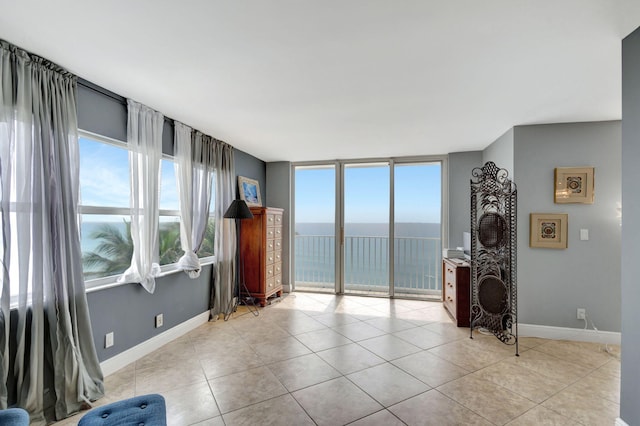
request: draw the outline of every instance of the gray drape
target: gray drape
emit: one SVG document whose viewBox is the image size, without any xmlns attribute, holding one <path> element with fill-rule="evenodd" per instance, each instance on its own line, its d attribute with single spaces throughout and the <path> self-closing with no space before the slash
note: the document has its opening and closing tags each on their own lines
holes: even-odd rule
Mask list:
<svg viewBox="0 0 640 426">
<path fill-rule="evenodd" d="M 74 76 L 47 61 L 0 40 L 0 201 L 2 225 L 0 247 L 3 266 L 0 323 L 2 334 L 0 338 L 0 409 L 13 404 L 28 409 L 33 425 L 46 423 L 45 412 L 53 411 L 58 420 L 78 410 L 86 402 L 103 396 L 103 378 L 95 350 L 84 286 L 77 213 L 79 186 L 79 169 L 76 104 L 76 80 Z"/>
<path fill-rule="evenodd" d="M 193 195 L 192 200 L 193 205 L 192 236 L 193 250 L 198 251 L 203 243 L 209 221 L 212 184 L 212 176 L 216 167 L 216 163 L 214 159 L 215 150 L 214 146 L 221 143 L 213 138 L 198 131 L 193 132 L 193 142 L 192 159 L 193 163 L 192 186 Z"/>
<path fill-rule="evenodd" d="M 215 141 L 213 146 L 214 162 L 216 171 L 215 230 L 215 253 L 216 259 L 214 279 L 210 304 L 211 319 L 215 319 L 219 314 L 224 312 L 233 296 L 233 285 L 235 274 L 236 231 L 234 220 L 227 220 L 223 218 L 224 213 L 235 197 L 235 172 L 233 147 L 220 141 Z"/>
</svg>

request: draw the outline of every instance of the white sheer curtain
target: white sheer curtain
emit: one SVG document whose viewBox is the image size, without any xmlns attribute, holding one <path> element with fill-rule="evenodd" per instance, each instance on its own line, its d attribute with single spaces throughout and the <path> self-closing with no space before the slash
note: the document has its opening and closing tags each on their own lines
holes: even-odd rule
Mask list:
<svg viewBox="0 0 640 426">
<path fill-rule="evenodd" d="M 128 138 L 131 193 L 130 197 L 131 219 L 131 234 L 134 248 L 132 258 L 131 265 L 118 280 L 118 282 L 139 282 L 149 293 L 153 293 L 155 289 L 155 278 L 160 272 L 158 239 L 160 172 L 160 164 L 162 157 L 162 133 L 164 118 L 162 114 L 136 102 L 128 99 Z"/>
<path fill-rule="evenodd" d="M 84 285 L 77 214 L 79 183 L 79 168 L 75 77 L 51 63 L 0 40 L 0 174 L 2 231 L 0 248 L 3 262 L 0 325 L 2 329 L 0 340 L 0 409 L 15 404 L 30 411 L 31 424 L 42 424 L 55 419 L 46 417 L 45 413 L 53 412 L 59 420 L 80 409 L 85 402 L 101 397 L 104 392 L 102 374 L 95 350 Z M 11 295 L 17 296 L 17 307 L 10 304 Z"/>
<path fill-rule="evenodd" d="M 196 253 L 203 241 L 208 221 L 211 195 L 211 181 L 213 169 L 210 138 L 198 132 L 192 132 L 191 128 L 181 123 L 175 122 L 175 166 L 181 214 L 180 229 L 181 248 L 185 252 L 178 262 L 178 267 L 186 272 L 193 279 L 199 277 L 201 268 L 199 259 Z"/>
<path fill-rule="evenodd" d="M 233 285 L 235 277 L 236 230 L 234 220 L 224 220 L 223 214 L 235 198 L 236 179 L 235 172 L 233 147 L 217 140 L 214 146 L 214 160 L 216 173 L 215 228 L 215 253 L 216 257 L 215 278 L 213 283 L 210 303 L 211 317 L 214 319 L 225 310 L 233 296 Z"/>
</svg>

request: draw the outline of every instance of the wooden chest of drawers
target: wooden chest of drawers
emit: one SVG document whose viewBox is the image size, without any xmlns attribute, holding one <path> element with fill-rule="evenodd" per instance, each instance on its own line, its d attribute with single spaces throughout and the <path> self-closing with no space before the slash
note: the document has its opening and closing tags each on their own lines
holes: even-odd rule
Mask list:
<svg viewBox="0 0 640 426">
<path fill-rule="evenodd" d="M 274 295 L 280 296 L 282 292 L 282 227 L 283 209 L 267 207 L 251 207 L 250 209 L 255 218 L 251 219 L 241 220 L 241 230 L 240 253 L 244 268 L 245 283 L 251 297 L 258 299 L 261 306 L 265 306 L 268 298 Z"/>
<path fill-rule="evenodd" d="M 443 280 L 443 302 L 444 306 L 453 318 L 458 327 L 469 327 L 470 323 L 470 266 L 466 261 L 459 259 L 449 259 L 445 258 L 443 261 L 443 270 L 442 274 Z"/>
</svg>

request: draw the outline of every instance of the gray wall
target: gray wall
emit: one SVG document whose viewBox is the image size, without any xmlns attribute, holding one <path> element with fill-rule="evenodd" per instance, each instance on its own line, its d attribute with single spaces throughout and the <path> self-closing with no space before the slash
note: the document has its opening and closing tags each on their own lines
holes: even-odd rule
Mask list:
<svg viewBox="0 0 640 426">
<path fill-rule="evenodd" d="M 156 289 L 154 294 L 149 294 L 138 284 L 126 284 L 91 292 L 87 294 L 95 344 L 100 362 L 108 359 L 146 340 L 208 310 L 208 305 L 212 276 L 212 265 L 204 266 L 200 278 L 192 280 L 185 274 L 180 272 L 156 279 Z M 80 129 L 106 136 L 126 142 L 127 109 L 126 99 L 86 81 L 82 81 L 78 88 L 78 121 Z M 234 155 L 236 172 L 240 175 L 257 179 L 260 183 L 263 201 L 266 195 L 265 162 L 236 149 Z M 173 155 L 173 123 L 171 119 L 165 119 L 163 134 L 163 153 Z M 104 348 L 105 333 L 114 332 L 114 346 L 108 349 Z M 156 329 L 154 319 L 158 313 L 163 313 L 164 327 Z"/>
<path fill-rule="evenodd" d="M 473 168 L 482 166 L 482 151 L 473 151 L 471 152 L 461 152 L 448 154 L 448 184 L 449 204 L 448 208 L 449 212 L 448 224 L 449 228 L 449 247 L 453 248 L 463 246 L 463 231 L 470 232 L 470 186 L 471 172 Z"/>
<path fill-rule="evenodd" d="M 284 208 L 283 219 L 283 236 L 282 247 L 283 271 L 282 282 L 285 287 L 285 291 L 290 290 L 290 246 L 289 242 L 291 226 L 291 162 L 271 162 L 266 164 L 266 179 L 267 183 L 266 190 L 266 205 L 273 207 Z"/>
<path fill-rule="evenodd" d="M 623 224 L 621 268 L 622 318 L 622 360 L 620 411 L 620 418 L 630 425 L 640 425 L 640 364 L 637 359 L 640 348 L 640 316 L 638 308 L 640 304 L 640 287 L 638 283 L 638 271 L 636 267 L 640 258 L 640 245 L 637 240 L 640 233 L 640 192 L 637 187 L 640 178 L 640 28 L 623 40 L 622 47 L 622 187 L 623 205 Z"/>
<path fill-rule="evenodd" d="M 511 178 L 514 178 L 514 129 L 511 128 L 485 149 L 483 152 L 482 164 L 492 160 L 498 167 L 508 170 Z"/>
<path fill-rule="evenodd" d="M 621 125 L 619 121 L 606 122 L 519 126 L 514 129 L 514 171 L 518 192 L 518 283 L 519 321 L 523 323 L 576 328 L 584 327 L 584 321 L 576 319 L 576 308 L 586 308 L 588 316 L 600 330 L 620 331 L 620 250 L 621 228 L 616 208 L 621 199 Z M 554 168 L 565 166 L 595 166 L 595 204 L 555 204 L 553 195 L 554 183 Z M 529 248 L 529 213 L 568 213 L 568 248 L 563 250 L 535 248 Z M 580 228 L 589 228 L 590 241 L 579 241 Z"/>
<path fill-rule="evenodd" d="M 125 284 L 101 290 L 89 292 L 87 296 L 96 350 L 100 361 L 108 359 L 208 310 L 208 305 L 213 269 L 211 264 L 203 267 L 200 277 L 192 280 L 185 273 L 180 272 L 156 279 L 156 290 L 152 295 L 137 283 Z M 104 349 L 105 335 L 110 332 L 114 332 L 114 346 Z M 164 327 L 155 328 L 155 315 L 163 313 Z"/>
<path fill-rule="evenodd" d="M 114 139 L 126 142 L 127 138 L 127 116 L 126 99 L 122 97 L 84 80 L 79 79 L 77 94 L 77 106 L 78 124 L 80 129 L 88 131 Z"/>
<path fill-rule="evenodd" d="M 83 79 L 79 79 L 79 83 L 77 87 L 77 108 L 78 124 L 80 129 L 121 141 L 127 142 L 127 123 L 128 115 L 126 98 L 120 96 Z M 163 128 L 162 146 L 164 154 L 173 155 L 173 145 L 174 133 L 173 120 L 165 117 Z"/>
<path fill-rule="evenodd" d="M 263 207 L 267 205 L 265 203 L 266 197 L 266 163 L 238 149 L 234 149 L 234 163 L 236 176 L 241 176 L 256 180 L 259 182 Z M 237 182 L 236 183 L 236 191 L 238 191 Z M 236 192 L 236 198 L 238 198 L 238 192 Z"/>
</svg>

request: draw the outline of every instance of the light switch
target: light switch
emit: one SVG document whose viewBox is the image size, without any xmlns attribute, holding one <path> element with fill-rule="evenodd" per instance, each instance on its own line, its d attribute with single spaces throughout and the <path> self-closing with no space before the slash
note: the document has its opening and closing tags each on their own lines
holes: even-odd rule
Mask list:
<svg viewBox="0 0 640 426">
<path fill-rule="evenodd" d="M 580 229 L 580 240 L 585 241 L 589 240 L 589 230 L 587 229 Z"/>
</svg>

